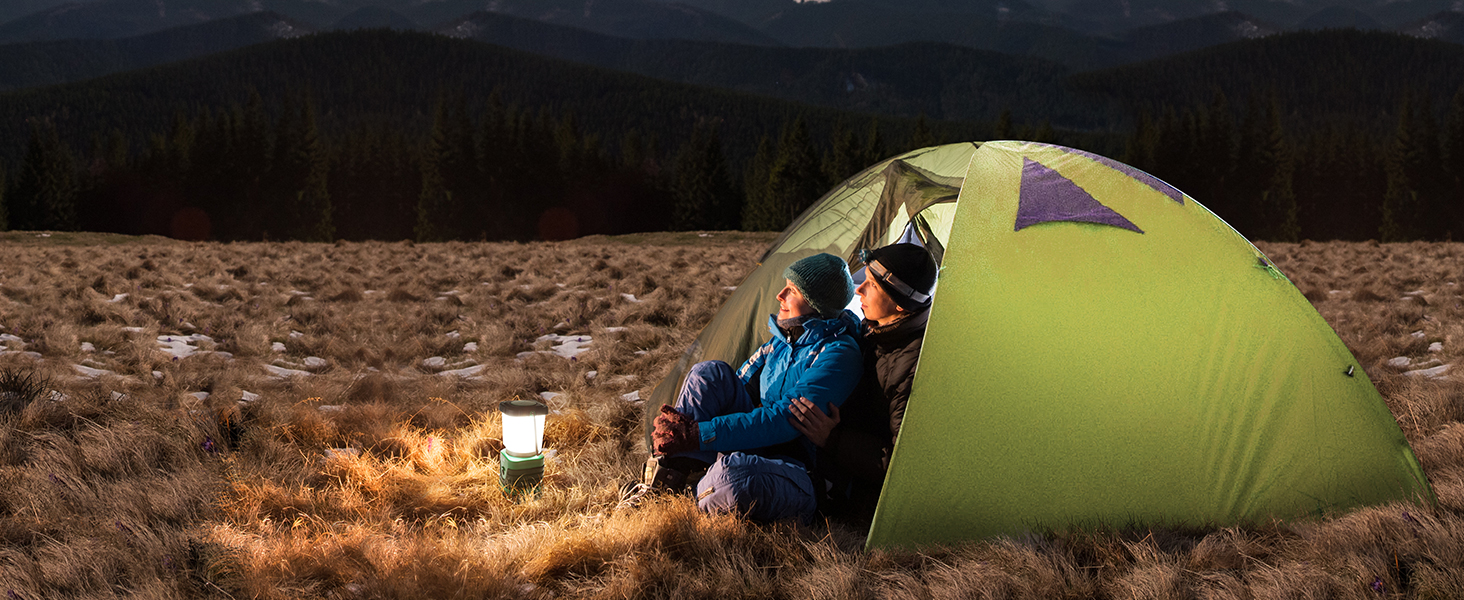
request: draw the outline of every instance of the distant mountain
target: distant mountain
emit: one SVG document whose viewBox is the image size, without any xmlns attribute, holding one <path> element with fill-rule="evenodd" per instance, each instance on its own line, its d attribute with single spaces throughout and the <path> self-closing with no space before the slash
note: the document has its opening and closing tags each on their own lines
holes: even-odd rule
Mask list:
<svg viewBox="0 0 1464 600">
<path fill-rule="evenodd" d="M 420 29 L 417 23 L 398 12 L 381 6 L 366 6 L 358 9 L 341 18 L 331 25 L 331 29 L 340 30 L 373 29 L 392 29 L 405 31 Z"/>
<path fill-rule="evenodd" d="M 64 4 L 77 2 L 77 0 L 8 0 L 0 3 L 0 24 Z"/>
<path fill-rule="evenodd" d="M 553 107 L 555 114 L 572 114 L 583 129 L 613 143 L 632 130 L 674 149 L 701 122 L 719 123 L 727 154 L 736 163 L 750 158 L 761 136 L 773 135 L 795 115 L 805 116 L 811 134 L 823 140 L 837 123 L 863 131 L 876 117 L 889 140 L 905 140 L 914 129 L 915 119 L 879 117 L 622 73 L 535 55 L 478 42 L 422 33 L 373 30 L 325 33 L 267 43 L 177 63 L 75 83 L 0 94 L 0 139 L 9 141 L 0 150 L 0 165 L 16 160 L 28 135 L 29 120 L 49 119 L 75 148 L 85 148 L 93 137 L 117 129 L 130 140 L 144 140 L 153 133 L 168 129 L 176 112 L 208 107 L 217 110 L 245 103 L 255 90 L 271 104 L 288 95 L 309 91 L 320 114 L 320 128 L 327 132 L 353 131 L 382 122 L 410 132 L 424 133 L 431 124 L 434 105 L 448 93 L 463 94 L 475 115 L 495 92 L 504 103 L 529 108 L 526 119 L 541 107 Z M 989 124 L 931 121 L 929 127 L 950 139 L 980 139 L 989 134 Z"/>
<path fill-rule="evenodd" d="M 436 29 L 445 22 L 479 11 L 487 11 L 589 30 L 599 33 L 634 39 L 682 39 L 754 45 L 778 45 L 777 40 L 744 23 L 717 13 L 683 4 L 671 4 L 647 0 L 429 0 L 420 1 L 400 11 L 420 23 Z"/>
<path fill-rule="evenodd" d="M 1060 126 L 1088 129 L 1099 125 L 1094 119 L 1103 112 L 1075 104 L 1063 85 L 1069 69 L 1048 60 L 1012 56 L 945 44 L 917 43 L 866 49 L 773 48 L 675 40 L 630 40 L 493 13 L 477 13 L 443 28 L 444 33 L 592 65 L 676 81 L 725 88 L 753 94 L 856 111 L 913 117 L 923 114 L 935 119 L 995 121 L 1004 110 L 1011 110 L 1020 122 L 1050 119 Z"/>
<path fill-rule="evenodd" d="M 1289 127 L 1305 129 L 1329 123 L 1349 123 L 1383 134 L 1396 126 L 1394 112 L 1405 93 L 1426 94 L 1434 106 L 1444 106 L 1464 84 L 1464 46 L 1408 37 L 1397 33 L 1346 30 L 1286 33 L 1218 46 L 1158 60 L 1074 75 L 1071 80 L 1075 90 L 1115 99 L 1133 111 L 1143 110 L 1156 117 L 1169 108 L 1195 107 L 1209 104 L 1217 90 L 1225 94 L 1233 107 L 1274 96 Z"/>
<path fill-rule="evenodd" d="M 1426 39 L 1430 39 L 1459 44 L 1464 44 L 1464 13 L 1449 11 L 1439 13 L 1398 30 L 1408 36 Z"/>
<path fill-rule="evenodd" d="M 1459 10 L 1456 0 L 1072 0 L 1056 10 L 1066 13 L 1073 18 L 1094 24 L 1091 33 L 1115 33 L 1138 27 L 1159 25 L 1215 13 L 1237 11 L 1286 28 L 1317 29 L 1332 27 L 1347 27 L 1387 29 L 1418 20 L 1435 13 L 1448 10 Z"/>
<path fill-rule="evenodd" d="M 1344 29 L 1349 28 L 1364 30 L 1376 30 L 1384 28 L 1377 20 L 1365 13 L 1355 8 L 1343 6 L 1333 6 L 1321 10 L 1307 17 L 1292 28 L 1300 30 Z"/>
<path fill-rule="evenodd" d="M 0 45 L 0 91 L 70 82 L 202 56 L 268 41 L 299 36 L 310 32 L 309 28 L 272 12 L 261 12 L 182 27 L 120 40 L 69 40 Z"/>
</svg>

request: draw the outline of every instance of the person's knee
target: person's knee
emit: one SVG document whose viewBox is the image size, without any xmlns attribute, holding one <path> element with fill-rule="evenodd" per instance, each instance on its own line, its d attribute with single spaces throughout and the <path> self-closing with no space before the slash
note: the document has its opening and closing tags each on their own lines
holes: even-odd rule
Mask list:
<svg viewBox="0 0 1464 600">
<path fill-rule="evenodd" d="M 709 361 L 704 361 L 694 364 L 688 371 L 687 378 L 696 377 L 701 379 L 714 380 L 718 380 L 726 376 L 730 376 L 735 377 L 735 370 L 726 362 L 719 360 L 711 360 Z"/>
<path fill-rule="evenodd" d="M 811 482 L 802 467 L 784 461 L 739 453 L 720 457 L 698 485 L 697 505 L 706 512 L 734 512 L 758 521 L 774 521 L 788 519 L 806 520 L 816 511 L 816 500 L 813 494 Z"/>
</svg>

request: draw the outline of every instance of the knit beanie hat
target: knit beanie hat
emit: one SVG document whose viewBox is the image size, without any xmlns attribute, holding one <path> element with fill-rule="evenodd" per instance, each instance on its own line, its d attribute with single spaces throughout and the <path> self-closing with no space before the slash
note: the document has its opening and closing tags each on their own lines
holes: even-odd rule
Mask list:
<svg viewBox="0 0 1464 600">
<path fill-rule="evenodd" d="M 909 311 L 925 308 L 931 304 L 931 292 L 936 280 L 938 267 L 929 251 L 920 245 L 908 243 L 897 243 L 870 251 L 861 252 L 861 257 L 867 268 L 866 277 L 872 277 L 897 305 Z"/>
<path fill-rule="evenodd" d="M 851 302 L 854 292 L 854 285 L 848 271 L 847 263 L 838 257 L 826 252 L 801 259 L 786 268 L 783 274 L 785 278 L 793 283 L 813 309 L 823 318 L 831 318 L 835 316 Z"/>
</svg>

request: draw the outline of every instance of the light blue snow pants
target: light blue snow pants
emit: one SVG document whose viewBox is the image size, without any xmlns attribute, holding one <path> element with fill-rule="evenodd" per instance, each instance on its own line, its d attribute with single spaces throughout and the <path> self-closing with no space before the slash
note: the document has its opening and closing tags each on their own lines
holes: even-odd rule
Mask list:
<svg viewBox="0 0 1464 600">
<path fill-rule="evenodd" d="M 698 506 L 704 511 L 735 512 L 760 521 L 795 519 L 806 522 L 811 519 L 817 507 L 813 484 L 805 466 L 794 460 L 773 458 L 739 452 L 696 451 L 677 455 L 695 458 L 712 465 L 696 487 Z M 722 361 L 706 361 L 694 365 L 689 371 L 674 407 L 700 422 L 722 415 L 753 410 L 756 406 L 731 366 Z"/>
</svg>

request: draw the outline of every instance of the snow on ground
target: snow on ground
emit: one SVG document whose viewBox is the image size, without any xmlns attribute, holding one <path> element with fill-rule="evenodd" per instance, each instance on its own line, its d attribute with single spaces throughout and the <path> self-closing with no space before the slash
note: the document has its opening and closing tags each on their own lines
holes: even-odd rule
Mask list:
<svg viewBox="0 0 1464 600">
<path fill-rule="evenodd" d="M 272 342 L 272 351 L 279 353 L 286 352 L 286 346 L 281 342 Z"/>
<path fill-rule="evenodd" d="M 463 350 L 464 353 L 469 353 L 476 352 L 479 350 L 477 342 L 469 342 L 464 345 Z"/>
<path fill-rule="evenodd" d="M 1437 353 L 1442 352 L 1443 349 L 1442 342 L 1434 342 L 1429 345 L 1428 351 L 1432 353 Z"/>
<path fill-rule="evenodd" d="M 486 367 L 486 365 L 474 365 L 459 369 L 442 371 L 437 373 L 437 375 L 450 377 L 454 376 L 472 379 L 482 379 L 478 376 Z"/>
<path fill-rule="evenodd" d="M 553 354 L 568 359 L 572 359 L 589 350 L 592 340 L 591 336 L 585 335 L 572 336 L 552 334 L 548 334 L 536 338 L 535 342 L 551 341 L 556 344 L 548 351 L 531 351 L 521 352 L 516 355 L 520 360 L 536 354 Z"/>
<path fill-rule="evenodd" d="M 213 353 L 228 359 L 232 359 L 232 354 L 227 352 L 200 350 L 197 344 L 202 342 L 213 343 L 213 338 L 202 334 L 194 334 L 186 336 L 168 335 L 158 336 L 157 341 L 161 350 L 177 359 L 185 358 L 197 354 Z"/>
<path fill-rule="evenodd" d="M 640 398 L 639 391 L 640 390 L 636 390 L 621 396 L 622 399 L 628 402 L 635 403 L 642 403 L 644 400 Z"/>
<path fill-rule="evenodd" d="M 1429 379 L 1442 379 L 1446 378 L 1445 373 L 1450 369 L 1451 365 L 1446 364 L 1435 367 L 1426 369 L 1422 369 L 1404 372 L 1403 375 L 1411 377 L 1425 377 Z"/>
<path fill-rule="evenodd" d="M 113 303 L 117 303 L 122 301 L 129 297 L 129 293 L 120 293 L 116 295 L 111 299 L 106 302 Z"/>
<path fill-rule="evenodd" d="M 316 369 L 325 367 L 327 365 L 327 361 L 323 358 L 312 356 L 304 358 L 304 365 L 308 368 Z"/>
<path fill-rule="evenodd" d="M 73 365 L 74 369 L 83 376 L 90 378 L 96 378 L 105 375 L 116 375 L 115 372 L 108 370 L 88 367 L 81 365 Z"/>
<path fill-rule="evenodd" d="M 423 366 L 430 368 L 441 368 L 446 366 L 446 358 L 439 356 L 434 356 L 423 360 Z"/>
<path fill-rule="evenodd" d="M 628 301 L 634 303 L 638 303 L 642 300 L 638 300 L 634 295 L 627 293 L 621 293 L 621 296 Z"/>
<path fill-rule="evenodd" d="M 310 372 L 306 371 L 290 369 L 273 365 L 264 365 L 264 367 L 270 374 L 270 378 L 281 379 L 285 379 L 298 376 L 305 377 L 312 375 Z"/>
</svg>

